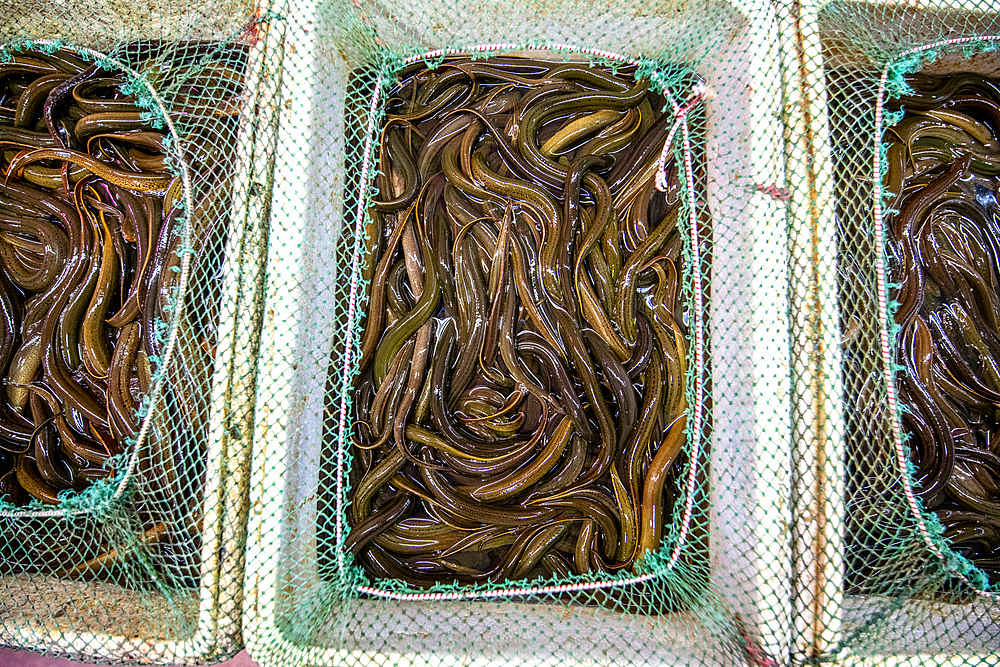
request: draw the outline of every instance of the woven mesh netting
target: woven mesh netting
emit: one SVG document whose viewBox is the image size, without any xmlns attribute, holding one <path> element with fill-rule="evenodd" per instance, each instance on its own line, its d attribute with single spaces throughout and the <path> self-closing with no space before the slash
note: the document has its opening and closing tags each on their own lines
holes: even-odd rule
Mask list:
<svg viewBox="0 0 1000 667">
<path fill-rule="evenodd" d="M 4 314 L 0 411 L 0 643 L 105 663 L 206 662 L 238 651 L 249 445 L 265 241 L 271 96 L 280 61 L 264 63 L 259 52 L 267 26 L 250 3 L 38 3 L 4 1 L 0 45 L 0 146 L 4 179 L 0 186 L 0 297 Z"/>
<path fill-rule="evenodd" d="M 285 55 L 256 409 L 246 600 L 248 648 L 261 665 L 534 662 L 729 664 L 787 658 L 791 628 L 788 511 L 790 506 L 787 251 L 785 162 L 782 152 L 780 44 L 783 24 L 768 3 L 295 2 L 274 6 Z"/>
<path fill-rule="evenodd" d="M 833 600 L 834 631 L 808 649 L 813 659 L 881 663 L 889 657 L 923 663 L 993 664 L 998 658 L 1000 630 L 995 591 L 1000 577 L 1000 461 L 997 457 L 995 359 L 997 349 L 997 207 L 998 105 L 997 7 L 990 3 L 925 3 L 915 6 L 830 1 L 819 5 L 811 33 L 819 47 L 806 67 L 817 73 L 811 92 L 828 98 L 829 147 L 837 218 L 837 267 L 846 443 L 844 451 L 846 519 L 842 545 L 834 540 L 813 555 L 842 567 L 844 597 Z"/>
</svg>

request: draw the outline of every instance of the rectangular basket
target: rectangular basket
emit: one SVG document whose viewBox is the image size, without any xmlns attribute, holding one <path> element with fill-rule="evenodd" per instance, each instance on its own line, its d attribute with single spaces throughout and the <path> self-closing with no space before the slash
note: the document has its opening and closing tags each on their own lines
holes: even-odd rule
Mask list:
<svg viewBox="0 0 1000 667">
<path fill-rule="evenodd" d="M 785 165 L 781 114 L 782 55 L 777 45 L 791 34 L 768 3 L 749 2 L 615 7 L 601 3 L 570 18 L 527 2 L 382 5 L 357 1 L 349 4 L 292 2 L 284 37 L 287 102 L 279 128 L 263 334 L 258 378 L 244 624 L 249 649 L 262 665 L 362 663 L 433 664 L 464 660 L 501 665 L 508 658 L 536 665 L 592 660 L 589 651 L 600 650 L 604 660 L 727 664 L 745 657 L 686 638 L 690 620 L 686 612 L 655 617 L 640 628 L 614 612 L 550 604 L 424 601 L 334 600 L 319 578 L 316 527 L 321 471 L 321 444 L 330 353 L 349 336 L 348 303 L 353 232 L 344 221 L 345 161 L 358 150 L 347 139 L 362 132 L 344 125 L 354 112 L 346 107 L 351 73 L 366 62 L 349 39 L 334 39 L 331 22 L 352 22 L 386 48 L 410 43 L 422 51 L 511 42 L 530 46 L 576 45 L 589 30 L 604 52 L 647 55 L 671 40 L 713 45 L 684 64 L 705 78 L 711 97 L 707 104 L 707 200 L 713 221 L 710 323 L 712 439 L 710 459 L 710 584 L 732 611 L 719 630 L 720 645 L 732 637 L 750 653 L 759 649 L 784 664 L 791 652 L 791 535 L 788 530 L 791 478 L 787 449 L 791 440 L 789 365 Z M 601 646 L 568 646 L 565 637 L 585 637 L 598 627 L 606 635 Z M 536 628 L 538 641 L 528 644 L 501 629 Z M 345 627 L 345 616 L 370 621 L 370 628 Z M 483 633 L 448 632 L 480 623 Z M 376 639 L 389 649 L 373 650 Z"/>
<path fill-rule="evenodd" d="M 858 252 L 852 235 L 859 229 L 871 231 L 879 215 L 871 193 L 876 132 L 876 105 L 890 65 L 909 59 L 920 60 L 924 52 L 938 50 L 947 53 L 925 69 L 938 75 L 961 71 L 998 72 L 1000 62 L 992 52 L 971 57 L 982 37 L 1000 34 L 1000 16 L 992 2 L 809 2 L 794 13 L 802 27 L 800 73 L 803 93 L 819 107 L 811 127 L 798 130 L 814 157 L 818 208 L 826 211 L 824 226 L 829 239 L 813 264 L 822 301 L 798 304 L 803 318 L 813 318 L 829 343 L 830 379 L 822 397 L 840 417 L 835 429 L 822 424 L 827 415 L 811 414 L 803 432 L 826 433 L 827 443 L 809 445 L 797 436 L 795 452 L 812 450 L 812 475 L 821 504 L 798 503 L 794 525 L 802 532 L 814 531 L 813 551 L 801 554 L 795 576 L 821 596 L 822 606 L 796 609 L 797 640 L 794 653 L 804 660 L 850 664 L 994 664 L 1000 651 L 997 598 L 979 594 L 958 603 L 908 597 L 903 589 L 892 595 L 848 591 L 853 544 L 847 526 L 857 518 L 851 514 L 859 499 L 848 496 L 848 471 L 858 455 L 850 453 L 848 440 L 862 438 L 877 443 L 877 452 L 894 452 L 893 432 L 896 415 L 873 417 L 870 410 L 850 407 L 858 380 L 840 354 L 843 320 L 853 311 L 838 293 L 837 266 L 849 252 L 859 259 L 869 291 L 864 297 L 877 305 L 878 289 L 874 254 Z M 945 551 L 936 554 L 916 505 L 910 506 L 905 496 L 907 474 L 894 455 L 892 463 L 879 467 L 904 490 L 894 494 L 892 512 L 907 535 L 908 561 L 919 562 L 916 572 L 898 572 L 901 579 L 944 570 Z M 884 401 L 886 383 L 878 340 L 866 339 L 865 362 L 878 372 Z M 867 199 L 838 201 L 836 194 L 852 191 L 843 179 L 865 179 Z M 815 534 L 817 517 L 829 528 L 824 535 Z M 838 159 L 847 166 L 836 176 L 834 166 Z M 799 337 L 800 355 L 809 349 L 805 340 Z M 837 231 L 837 214 L 841 217 L 843 233 Z M 882 564 L 892 570 L 891 559 Z"/>
<path fill-rule="evenodd" d="M 199 4 L 151 3 L 140 11 L 101 1 L 60 13 L 49 3 L 8 3 L 9 21 L 0 34 L 22 40 L 58 40 L 57 44 L 99 50 L 113 44 L 140 39 L 169 40 L 178 36 L 217 41 L 240 39 L 250 47 L 235 147 L 232 196 L 221 277 L 221 302 L 215 354 L 209 385 L 201 388 L 211 396 L 201 512 L 202 522 L 198 588 L 187 589 L 132 590 L 110 582 L 69 580 L 40 574 L 0 575 L 3 602 L 0 606 L 0 644 L 101 663 L 142 664 L 207 663 L 230 656 L 242 648 L 241 617 L 244 553 L 256 370 L 270 194 L 277 87 L 281 59 L 267 49 L 268 24 L 254 14 L 254 5 L 239 2 Z M 60 520 L 58 509 L 39 521 L 57 525 Z M 106 508 L 94 508 L 94 522 L 108 519 Z"/>
</svg>

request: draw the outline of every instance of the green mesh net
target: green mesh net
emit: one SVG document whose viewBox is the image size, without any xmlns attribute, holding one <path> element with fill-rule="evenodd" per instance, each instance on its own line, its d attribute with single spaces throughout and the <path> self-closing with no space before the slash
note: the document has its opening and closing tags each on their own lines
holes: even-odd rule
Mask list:
<svg viewBox="0 0 1000 667">
<path fill-rule="evenodd" d="M 245 630 L 250 653 L 263 664 L 589 662 L 763 663 L 790 652 L 790 498 L 786 185 L 781 138 L 780 21 L 769 4 L 621 5 L 498 3 L 294 3 L 272 8 L 281 30 L 274 43 L 285 55 L 264 318 L 256 402 Z M 598 257 L 577 254 L 599 213 L 601 182 L 611 191 L 617 221 L 601 251 L 634 261 L 638 287 L 621 297 L 646 314 L 675 289 L 674 325 L 654 349 L 683 351 L 671 373 L 632 367 L 639 338 L 614 328 L 602 339 L 600 314 L 615 328 L 628 319 L 603 304 L 585 326 L 572 321 L 603 287 Z M 602 441 L 601 402 L 619 430 L 629 425 L 625 398 L 613 388 L 618 363 L 636 373 L 628 383 L 656 435 L 637 440 L 634 470 L 620 478 L 630 444 Z M 476 279 L 521 363 L 497 344 L 470 342 L 476 318 L 466 315 Z M 534 252 L 541 271 L 550 252 L 578 258 L 589 278 L 552 276 L 543 298 L 531 299 L 537 281 L 516 279 L 535 270 Z M 622 98 L 645 86 L 634 102 L 598 103 L 547 117 L 533 101 L 554 93 L 601 95 Z M 607 153 L 617 166 L 579 161 L 614 123 L 641 128 Z M 501 472 L 485 481 L 476 470 L 525 452 L 526 481 Z M 547 366 L 528 349 L 571 356 L 574 324 L 589 341 L 583 356 Z M 663 441 L 679 448 L 658 486 L 650 485 Z M 527 132 L 549 176 L 530 179 L 532 148 L 516 145 Z M 581 237 L 560 229 L 570 215 L 579 215 Z M 644 512 L 662 525 L 657 538 L 642 523 Z M 461 449 L 493 436 L 494 450 Z M 664 218 L 666 243 L 651 241 Z M 654 189 L 659 171 L 667 196 Z M 562 386 L 553 367 L 568 369 Z"/>
<path fill-rule="evenodd" d="M 129 662 L 208 661 L 246 643 L 261 665 L 407 664 L 637 664 L 996 663 L 999 463 L 996 452 L 997 347 L 996 138 L 1000 132 L 996 8 L 990 4 L 821 2 L 400 2 L 288 0 L 269 4 L 62 9 L 15 3 L 1 66 L 22 67 L 1 83 L 2 215 L 29 186 L 67 198 L 98 249 L 106 226 L 116 253 L 139 255 L 117 185 L 88 181 L 86 164 L 24 146 L 29 130 L 59 143 L 88 130 L 87 107 L 131 104 L 163 139 L 101 135 L 96 155 L 166 179 L 154 195 L 177 208 L 143 309 L 146 337 L 106 322 L 102 340 L 129 363 L 104 377 L 85 354 L 66 381 L 112 403 L 106 430 L 82 422 L 76 396 L 53 384 L 45 363 L 28 382 L 6 380 L 2 425 L 21 426 L 3 456 L 3 642 L 87 658 Z M 44 87 L 66 52 L 102 71 L 25 128 L 12 101 Z M 0 223 L 0 265 L 22 283 L 41 271 L 40 238 Z M 90 446 L 86 481 L 49 493 L 59 475 L 45 454 L 62 441 Z M 548 94 L 602 98 L 548 117 L 533 111 Z M 643 334 L 658 355 L 675 349 L 674 366 L 640 360 Z M 608 277 L 634 259 L 634 287 L 620 292 Z M 633 410 L 642 438 L 619 437 Z M 32 204 L 31 224 L 62 225 Z M 577 220 L 579 234 L 545 221 Z M 601 208 L 602 181 L 613 205 Z"/>
<path fill-rule="evenodd" d="M 826 635 L 813 637 L 807 654 L 824 661 L 990 664 L 997 659 L 996 555 L 995 502 L 997 473 L 992 454 L 993 402 L 978 403 L 983 415 L 962 401 L 988 390 L 979 378 L 989 371 L 990 354 L 971 346 L 954 323 L 965 322 L 973 341 L 991 340 L 995 267 L 982 263 L 981 273 L 961 271 L 961 249 L 995 238 L 989 204 L 997 177 L 977 153 L 979 142 L 986 142 L 985 155 L 991 152 L 996 123 L 982 110 L 995 102 L 989 87 L 997 74 L 994 52 L 996 8 L 987 3 L 967 5 L 940 3 L 909 6 L 820 2 L 808 16 L 814 48 L 804 67 L 808 73 L 806 94 L 827 99 L 829 141 L 817 145 L 817 153 L 832 166 L 832 204 L 836 217 L 840 379 L 843 384 L 844 446 L 828 450 L 846 465 L 842 535 L 819 546 L 813 558 L 839 570 L 843 585 L 833 592 Z M 952 289 L 981 275 L 983 290 L 979 296 Z M 972 382 L 972 395 L 961 393 Z"/>
<path fill-rule="evenodd" d="M 0 148 L 3 152 L 2 216 L 4 330 L 0 524 L 0 584 L 3 590 L 0 642 L 98 662 L 163 664 L 207 662 L 239 650 L 239 616 L 256 348 L 258 339 L 272 144 L 269 105 L 280 61 L 264 62 L 259 46 L 267 25 L 247 3 L 150 4 L 80 3 L 71 6 L 6 2 L 0 37 Z"/>
</svg>

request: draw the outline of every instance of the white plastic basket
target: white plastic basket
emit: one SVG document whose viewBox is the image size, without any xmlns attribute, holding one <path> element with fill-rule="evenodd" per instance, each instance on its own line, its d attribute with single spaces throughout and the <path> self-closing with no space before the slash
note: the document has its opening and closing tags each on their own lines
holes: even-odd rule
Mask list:
<svg viewBox="0 0 1000 667">
<path fill-rule="evenodd" d="M 345 632 L 337 618 L 317 619 L 315 635 L 340 637 L 335 647 L 291 627 L 328 605 L 318 570 L 316 527 L 326 383 L 332 344 L 343 345 L 345 304 L 334 303 L 336 290 L 350 280 L 350 269 L 327 260 L 352 232 L 343 220 L 344 107 L 350 75 L 362 62 L 352 59 L 348 45 L 332 43 L 325 13 L 330 7 L 302 1 L 291 7 L 283 44 L 298 62 L 285 68 L 286 107 L 279 132 L 264 326 L 259 371 L 248 548 L 244 630 L 250 652 L 263 665 L 365 663 L 439 664 L 462 659 L 480 664 L 624 661 L 730 663 L 735 659 L 685 638 L 685 612 L 646 617 L 643 629 L 614 612 L 575 607 L 571 623 L 563 620 L 564 605 L 503 603 L 502 615 L 490 615 L 499 607 L 483 601 L 405 601 L 402 607 L 371 599 L 344 602 L 371 625 Z M 783 663 L 788 659 L 791 623 L 789 410 L 788 269 L 779 41 L 784 37 L 770 2 L 713 3 L 712 7 L 736 26 L 718 37 L 719 47 L 692 68 L 706 79 L 712 99 L 707 102 L 708 203 L 714 223 L 710 314 L 713 429 L 709 478 L 711 583 L 749 631 L 749 640 Z M 378 5 L 358 1 L 358 15 L 382 33 L 430 49 L 515 41 L 571 44 L 586 31 L 601 35 L 602 50 L 639 55 L 674 37 L 712 28 L 697 10 L 643 14 L 631 6 L 596 5 L 574 25 L 547 24 L 535 30 L 491 13 L 481 16 L 477 4 L 396 3 L 390 14 Z M 597 626 L 610 643 L 599 657 L 565 637 L 587 637 Z M 504 643 L 503 627 L 532 627 L 539 640 L 529 645 Z M 531 16 L 530 3 L 510 2 L 511 17 Z M 365 647 L 366 635 L 394 648 L 378 654 Z M 448 635 L 452 623 L 465 631 Z M 446 45 L 436 34 L 453 34 Z M 469 630 L 481 622 L 482 634 Z"/>
<path fill-rule="evenodd" d="M 107 582 L 70 580 L 37 574 L 0 575 L 0 644 L 91 661 L 131 664 L 203 663 L 233 654 L 242 648 L 241 617 L 244 551 L 257 346 L 259 342 L 260 310 L 267 217 L 269 213 L 276 83 L 281 74 L 268 59 L 262 38 L 250 47 L 235 153 L 233 191 L 225 247 L 215 356 L 210 388 L 211 399 L 201 511 L 202 519 L 199 587 L 169 591 L 131 590 Z M 112 43 L 116 37 L 91 34 L 64 16 L 48 15 L 49 20 L 40 22 L 39 41 L 56 33 L 65 47 L 71 35 L 99 48 L 102 43 Z M 214 16 L 199 35 L 207 39 L 232 39 L 233 16 Z M 33 514 L 56 525 L 63 515 L 56 509 Z M 38 8 L 20 7 L 14 20 L 27 22 Z M 98 523 L 107 508 L 95 506 L 91 513 Z M 118 493 L 128 484 L 127 474 Z M 263 35 L 267 26 L 256 26 Z M 172 10 L 162 7 L 167 18 Z"/>
<path fill-rule="evenodd" d="M 804 658 L 821 656 L 847 664 L 914 665 L 995 664 L 1000 646 L 1000 605 L 995 595 L 981 594 L 962 604 L 916 599 L 896 601 L 883 596 L 847 595 L 844 589 L 844 555 L 849 546 L 843 530 L 846 509 L 844 424 L 840 425 L 823 449 L 824 462 L 814 457 L 815 478 L 822 477 L 827 490 L 825 506 L 817 506 L 824 521 L 834 527 L 804 560 L 800 571 L 810 571 L 825 580 L 824 603 L 820 611 L 796 610 L 798 627 L 816 629 L 797 636 L 796 652 Z M 833 185 L 834 171 L 828 127 L 827 73 L 836 68 L 856 70 L 877 83 L 883 69 L 872 70 L 866 54 L 845 48 L 841 29 L 823 18 L 823 11 L 836 3 L 812 1 L 803 5 L 798 15 L 804 47 L 801 63 L 803 88 L 820 108 L 807 141 L 816 164 L 816 179 L 826 187 L 817 195 L 817 206 L 826 212 L 825 225 L 832 241 L 820 248 L 817 285 L 826 297 L 810 311 L 829 346 L 828 357 L 835 380 L 826 385 L 826 400 L 843 419 L 845 407 L 844 388 L 840 383 L 840 327 L 838 305 L 830 300 L 837 292 L 836 276 L 837 254 Z M 899 51 L 894 61 L 928 50 L 971 43 L 988 34 L 980 31 L 973 40 L 964 36 L 997 23 L 997 14 L 981 10 L 977 3 L 943 0 L 906 3 L 882 2 L 843 3 L 871 22 L 872 39 L 885 39 L 888 50 Z M 980 53 L 970 59 L 953 52 L 926 66 L 923 71 L 939 75 L 962 71 L 1000 72 L 1000 60 L 995 53 Z M 878 652 L 852 650 L 874 621 L 882 650 Z M 907 495 L 914 495 L 906 476 L 903 451 L 897 447 L 894 470 Z M 817 516 L 804 503 L 797 511 L 797 525 L 814 525 Z M 876 144 L 876 128 L 873 123 L 856 139 L 870 148 Z M 919 530 L 925 530 L 914 500 L 906 509 Z M 904 33 L 910 41 L 904 44 L 884 37 L 892 31 Z M 813 433 L 822 431 L 820 415 L 814 413 L 809 420 Z M 925 533 L 927 554 L 939 551 Z M 873 87 L 872 97 L 864 103 L 875 110 L 878 99 Z M 881 216 L 873 198 L 870 208 L 873 221 Z M 919 42 L 924 31 L 926 44 L 910 48 L 914 40 Z M 900 428 L 891 405 L 894 429 Z M 942 33 L 955 39 L 940 40 Z"/>
</svg>

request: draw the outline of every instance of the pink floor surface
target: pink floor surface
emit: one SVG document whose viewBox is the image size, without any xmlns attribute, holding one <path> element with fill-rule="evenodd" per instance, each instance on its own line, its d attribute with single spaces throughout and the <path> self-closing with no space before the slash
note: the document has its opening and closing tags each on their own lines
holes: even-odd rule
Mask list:
<svg viewBox="0 0 1000 667">
<path fill-rule="evenodd" d="M 0 648 L 0 667 L 80 667 L 81 663 L 65 659 L 42 656 L 32 653 Z M 244 650 L 231 660 L 219 664 L 219 667 L 258 667 Z"/>
</svg>

